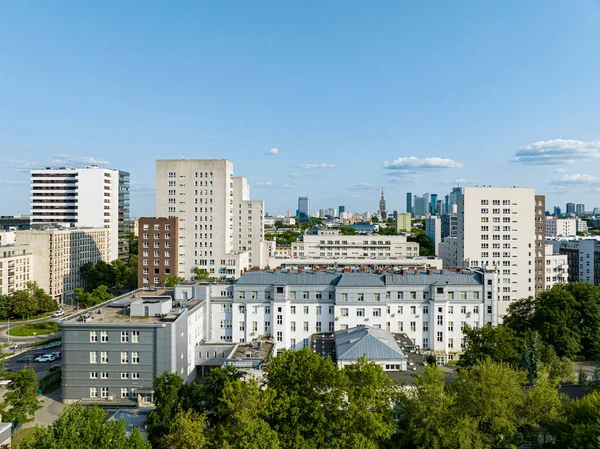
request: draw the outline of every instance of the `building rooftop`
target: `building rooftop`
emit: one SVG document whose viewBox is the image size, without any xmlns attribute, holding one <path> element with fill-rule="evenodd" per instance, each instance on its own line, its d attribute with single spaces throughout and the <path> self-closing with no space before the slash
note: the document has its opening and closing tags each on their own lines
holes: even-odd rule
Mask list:
<svg viewBox="0 0 600 449">
<path fill-rule="evenodd" d="M 173 301 L 173 288 L 154 288 L 152 289 L 139 289 L 128 293 L 74 314 L 59 321 L 60 324 L 82 324 L 87 323 L 96 325 L 99 324 L 118 323 L 123 324 L 135 323 L 140 324 L 154 324 L 175 321 L 184 310 L 195 307 L 201 301 L 195 300 L 187 302 L 182 302 L 174 301 L 174 304 L 166 314 L 158 314 L 155 316 L 131 316 L 130 312 L 132 304 L 156 304 L 167 301 Z"/>
<path fill-rule="evenodd" d="M 371 269 L 364 267 L 356 269 L 326 269 L 302 270 L 284 269 L 277 271 L 272 270 L 249 271 L 245 273 L 237 280 L 236 285 L 319 285 L 328 284 L 340 287 L 347 287 L 360 286 L 383 287 L 387 285 L 479 285 L 483 283 L 483 269 L 467 269 L 461 268 L 442 270 L 429 270 L 417 268 L 407 269 Z"/>
<path fill-rule="evenodd" d="M 401 360 L 406 358 L 390 331 L 364 326 L 359 326 L 349 329 L 336 331 L 335 336 L 336 356 L 337 360 L 356 360 L 365 355 L 368 360 Z"/>
</svg>

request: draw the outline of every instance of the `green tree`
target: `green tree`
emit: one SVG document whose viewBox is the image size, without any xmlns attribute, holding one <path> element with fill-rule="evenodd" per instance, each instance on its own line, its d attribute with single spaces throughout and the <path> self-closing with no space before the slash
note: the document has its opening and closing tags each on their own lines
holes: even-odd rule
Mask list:
<svg viewBox="0 0 600 449">
<path fill-rule="evenodd" d="M 38 310 L 38 306 L 36 298 L 32 296 L 30 291 L 26 290 L 20 290 L 12 293 L 8 299 L 8 307 L 12 316 L 20 318 L 28 317 L 36 314 Z"/>
<path fill-rule="evenodd" d="M 151 449 L 149 442 L 144 439 L 138 429 L 134 428 L 128 438 L 126 434 L 126 425 L 124 421 L 109 420 L 108 414 L 97 406 L 85 406 L 74 404 L 64 409 L 51 426 L 36 427 L 33 438 L 29 442 L 20 444 L 18 448 L 27 449 L 69 449 L 92 448 L 131 449 Z"/>
<path fill-rule="evenodd" d="M 133 232 L 129 232 L 128 236 L 129 242 L 129 255 L 138 255 L 138 242 L 139 244 L 138 238 Z"/>
<path fill-rule="evenodd" d="M 204 269 L 200 269 L 199 267 L 195 267 L 193 271 L 194 273 L 194 280 L 201 281 L 207 281 L 212 282 L 216 281 L 216 278 L 210 276 L 209 272 L 208 271 Z"/>
<path fill-rule="evenodd" d="M 36 380 L 36 372 L 32 369 L 24 369 L 16 373 L 5 373 L 5 377 L 13 382 L 7 385 L 7 391 L 4 396 L 4 401 L 0 406 L 1 409 L 5 411 L 3 415 L 3 420 L 9 422 L 13 422 L 15 427 L 17 427 L 32 420 L 35 412 L 41 408 L 41 402 L 38 398 L 38 390 L 39 386 Z"/>
<path fill-rule="evenodd" d="M 470 418 L 475 425 L 484 443 L 489 447 L 502 447 L 508 443 L 522 424 L 522 410 L 524 402 L 524 395 L 521 387 L 525 380 L 525 373 L 513 371 L 507 364 L 498 364 L 487 360 L 468 368 L 460 370 L 458 377 L 451 385 L 451 389 L 456 395 L 456 412 Z"/>
<path fill-rule="evenodd" d="M 412 228 L 411 235 L 407 236 L 407 241 L 414 242 L 419 244 L 419 254 L 422 256 L 433 256 L 435 251 L 433 245 L 423 229 L 415 227 Z"/>
<path fill-rule="evenodd" d="M 74 290 L 76 301 L 85 308 L 88 308 L 109 300 L 115 296 L 108 292 L 108 288 L 104 285 L 100 285 L 90 293 L 85 292 L 80 287 Z"/>
<path fill-rule="evenodd" d="M 346 403 L 341 411 L 343 422 L 331 446 L 340 448 L 359 447 L 365 449 L 377 449 L 395 433 L 397 427 L 394 418 L 393 404 L 397 402 L 399 395 L 398 389 L 394 382 L 387 376 L 380 365 L 370 362 L 368 362 L 364 356 L 355 363 L 342 368 L 342 373 L 346 380 Z"/>
<path fill-rule="evenodd" d="M 173 425 L 175 416 L 180 409 L 181 392 L 184 386 L 182 378 L 177 373 L 169 374 L 166 370 L 163 374 L 155 378 L 153 382 L 154 392 L 154 402 L 156 407 L 148 416 L 147 424 L 149 437 L 150 442 L 154 445 L 158 445 L 163 437 L 170 432 Z"/>
<path fill-rule="evenodd" d="M 178 411 L 173 420 L 170 431 L 159 440 L 157 447 L 163 449 L 202 449 L 206 447 L 206 439 L 204 433 L 207 425 L 205 416 L 192 410 Z"/>
<path fill-rule="evenodd" d="M 533 329 L 533 322 L 535 314 L 536 304 L 536 299 L 532 297 L 520 299 L 509 305 L 508 312 L 503 321 L 504 325 L 510 328 L 518 334 L 522 335 Z"/>
<path fill-rule="evenodd" d="M 338 229 L 340 230 L 340 235 L 356 235 L 357 233 L 355 228 L 348 226 L 342 226 Z"/>
<path fill-rule="evenodd" d="M 222 394 L 226 387 L 231 383 L 241 379 L 244 375 L 244 373 L 233 366 L 226 366 L 219 368 L 214 368 L 210 370 L 200 388 L 199 394 L 204 410 L 212 412 L 212 416 L 217 419 L 220 419 L 219 408 L 218 408 Z"/>
<path fill-rule="evenodd" d="M 471 367 L 487 359 L 497 362 L 504 362 L 516 368 L 521 364 L 521 353 L 520 348 L 523 346 L 521 341 L 510 328 L 503 326 L 492 327 L 490 324 L 477 328 L 472 328 L 466 324 L 463 332 L 465 345 L 466 349 L 460 359 L 459 366 L 464 367 Z"/>
<path fill-rule="evenodd" d="M 543 375 L 536 377 L 533 387 L 526 389 L 524 398 L 522 430 L 528 437 L 528 441 L 534 443 L 538 434 L 542 433 L 546 436 L 546 429 L 558 422 L 562 419 L 563 411 L 563 403 L 557 388 L 557 384 L 551 380 L 544 372 Z"/>
<path fill-rule="evenodd" d="M 560 449 L 597 449 L 600 445 L 600 392 L 592 392 L 581 399 L 568 402 L 565 407 L 565 423 L 560 423 L 553 427 L 552 432 L 557 437 L 557 442 L 555 446 Z"/>
<path fill-rule="evenodd" d="M 373 216 L 371 220 L 372 223 L 379 223 L 379 218 L 377 216 Z"/>
<path fill-rule="evenodd" d="M 247 381 L 237 380 L 227 382 L 222 391 L 216 413 L 220 418 L 219 422 L 214 428 L 211 434 L 212 447 L 218 448 L 227 447 L 233 449 L 276 449 L 280 447 L 278 435 L 269 425 L 265 419 L 270 409 L 274 394 L 273 390 L 268 388 L 264 389 L 252 378 Z"/>
<path fill-rule="evenodd" d="M 309 448 L 327 447 L 331 435 L 335 434 L 342 425 L 340 413 L 344 403 L 344 377 L 330 359 L 324 359 L 307 348 L 297 351 L 287 351 L 270 360 L 266 365 L 265 372 L 268 388 L 273 389 L 276 394 L 272 404 L 272 412 L 268 419 L 270 426 L 278 433 L 282 447 Z"/>
<path fill-rule="evenodd" d="M 576 381 L 574 369 L 574 365 L 572 361 L 566 357 L 559 358 L 555 358 L 552 362 L 548 364 L 548 375 L 551 380 L 557 382 L 561 384 L 572 384 Z"/>
<path fill-rule="evenodd" d="M 182 283 L 185 279 L 176 275 L 170 275 L 164 277 L 164 281 L 165 287 L 174 287 L 177 285 Z"/>
</svg>

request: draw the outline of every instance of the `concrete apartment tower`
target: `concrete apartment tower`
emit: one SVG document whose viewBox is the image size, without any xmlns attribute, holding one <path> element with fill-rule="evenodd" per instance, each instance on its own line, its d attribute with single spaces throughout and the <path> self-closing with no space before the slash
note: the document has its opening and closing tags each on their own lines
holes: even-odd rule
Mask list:
<svg viewBox="0 0 600 449">
<path fill-rule="evenodd" d="M 195 267 L 208 271 L 211 276 L 219 278 L 237 278 L 246 270 L 252 267 L 264 267 L 268 262 L 268 257 L 274 253 L 274 242 L 264 242 L 264 229 L 263 225 L 264 201 L 250 200 L 250 191 L 247 179 L 233 176 L 233 163 L 224 159 L 192 160 L 178 159 L 176 160 L 156 160 L 156 213 L 158 217 L 178 218 L 179 225 L 178 264 L 178 275 L 187 279 L 191 278 Z"/>
<path fill-rule="evenodd" d="M 482 267 L 497 270 L 498 276 L 499 317 L 503 316 L 507 313 L 508 307 L 515 300 L 536 295 L 535 270 L 537 241 L 541 236 L 543 225 L 536 223 L 536 196 L 533 188 L 513 188 L 467 187 L 458 199 L 457 263 L 469 267 Z"/>
<path fill-rule="evenodd" d="M 94 165 L 83 168 L 67 168 L 31 170 L 31 225 L 35 228 L 52 225 L 81 228 L 110 228 L 110 237 L 111 241 L 110 260 L 119 259 L 126 261 L 129 253 L 128 234 L 130 173 L 114 169 L 106 169 Z"/>
</svg>

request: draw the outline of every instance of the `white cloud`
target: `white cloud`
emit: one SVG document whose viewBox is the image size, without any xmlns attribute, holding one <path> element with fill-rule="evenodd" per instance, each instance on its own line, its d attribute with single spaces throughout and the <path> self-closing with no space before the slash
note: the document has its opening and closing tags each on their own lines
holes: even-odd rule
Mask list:
<svg viewBox="0 0 600 449">
<path fill-rule="evenodd" d="M 411 172 L 429 170 L 463 168 L 463 163 L 448 159 L 435 157 L 423 158 L 422 159 L 411 156 L 412 157 L 399 158 L 391 162 L 385 161 L 383 167 L 388 170 L 396 171 L 413 171 Z"/>
<path fill-rule="evenodd" d="M 357 189 L 366 192 L 373 192 L 379 190 L 380 186 L 378 186 L 374 184 L 366 182 L 358 182 L 348 187 L 348 190 L 353 190 Z"/>
<path fill-rule="evenodd" d="M 562 173 L 566 172 L 566 169 L 562 168 L 557 168 L 552 171 L 555 173 Z"/>
<path fill-rule="evenodd" d="M 571 164 L 600 158 L 600 141 L 596 140 L 587 142 L 575 140 L 556 139 L 552 140 L 535 142 L 519 149 L 516 153 L 514 161 L 528 165 L 546 165 Z"/>
<path fill-rule="evenodd" d="M 57 167 L 64 166 L 69 168 L 74 167 L 78 167 L 90 165 L 108 165 L 111 163 L 107 160 L 90 156 L 75 155 L 66 153 L 58 153 L 53 155 L 51 160 L 45 161 L 31 161 L 19 159 L 15 159 L 3 160 L 12 170 L 19 172 L 28 172 L 33 169 L 41 169 L 47 167 Z"/>
<path fill-rule="evenodd" d="M 304 164 L 300 165 L 300 168 L 305 169 L 324 169 L 335 168 L 335 164 L 318 163 L 316 164 Z"/>
<path fill-rule="evenodd" d="M 552 185 L 579 185 L 600 184 L 600 177 L 595 176 L 587 174 L 573 174 L 571 175 L 563 175 L 560 179 L 552 181 Z"/>
<path fill-rule="evenodd" d="M 263 182 L 258 182 L 252 185 L 254 186 L 252 187 L 259 188 L 278 190 L 292 190 L 296 189 L 296 184 L 297 183 L 293 182 L 286 184 L 281 184 L 275 183 L 271 181 L 267 181 Z"/>
<path fill-rule="evenodd" d="M 270 149 L 266 154 L 269 155 L 278 155 L 279 153 L 279 149 L 275 148 Z"/>
<path fill-rule="evenodd" d="M 273 184 L 271 181 L 267 181 L 265 182 L 258 182 L 253 185 L 254 187 L 259 188 L 268 188 L 273 186 Z"/>
</svg>

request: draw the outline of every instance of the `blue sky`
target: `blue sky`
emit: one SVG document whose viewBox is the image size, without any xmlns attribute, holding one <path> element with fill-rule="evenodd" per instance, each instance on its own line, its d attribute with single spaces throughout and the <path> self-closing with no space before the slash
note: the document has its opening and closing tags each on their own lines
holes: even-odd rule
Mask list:
<svg viewBox="0 0 600 449">
<path fill-rule="evenodd" d="M 600 175 L 600 0 L 480 2 L 332 1 L 117 2 L 29 1 L 0 2 L 0 215 L 28 211 L 28 168 L 52 165 L 77 166 L 91 162 L 132 172 L 132 215 L 154 215 L 155 158 L 226 158 L 234 161 L 236 174 L 249 178 L 253 199 L 265 199 L 267 212 L 274 214 L 296 209 L 298 195 L 310 195 L 312 209 L 342 205 L 353 211 L 376 211 L 380 187 L 384 187 L 389 209 L 405 209 L 405 192 L 445 194 L 454 184 L 534 187 L 547 196 L 548 207 L 571 201 L 599 207 Z"/>
</svg>

